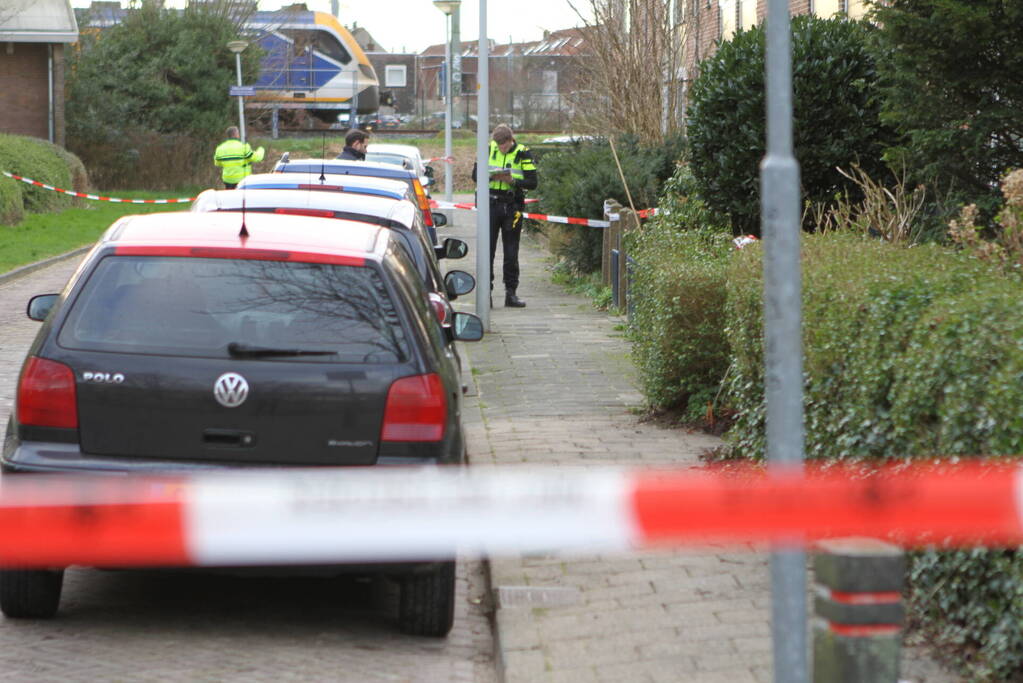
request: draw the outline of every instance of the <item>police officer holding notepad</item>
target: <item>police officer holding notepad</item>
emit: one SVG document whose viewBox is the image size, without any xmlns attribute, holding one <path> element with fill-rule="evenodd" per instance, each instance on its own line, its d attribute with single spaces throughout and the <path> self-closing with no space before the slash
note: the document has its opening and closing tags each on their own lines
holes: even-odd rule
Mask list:
<svg viewBox="0 0 1023 683">
<path fill-rule="evenodd" d="M 516 142 L 509 126 L 500 123 L 493 131 L 489 152 L 490 244 L 491 288 L 493 288 L 494 268 L 497 240 L 500 233 L 503 255 L 503 280 L 505 288 L 505 307 L 524 308 L 527 304 L 517 296 L 520 273 L 518 255 L 525 204 L 525 190 L 536 189 L 538 182 L 536 168 L 532 155 L 528 148 Z M 472 178 L 477 181 L 477 170 L 474 165 Z"/>
</svg>

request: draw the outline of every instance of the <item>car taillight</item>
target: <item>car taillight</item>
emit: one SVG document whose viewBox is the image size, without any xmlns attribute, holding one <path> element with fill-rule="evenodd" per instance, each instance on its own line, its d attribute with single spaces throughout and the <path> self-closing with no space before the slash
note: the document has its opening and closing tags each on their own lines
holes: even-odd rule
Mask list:
<svg viewBox="0 0 1023 683">
<path fill-rule="evenodd" d="M 443 325 L 447 324 L 449 320 L 449 307 L 445 300 L 439 294 L 433 293 L 429 293 L 429 299 L 430 303 L 439 322 Z"/>
<path fill-rule="evenodd" d="M 432 227 L 434 225 L 429 199 L 426 194 L 425 190 L 418 179 L 413 179 L 413 184 L 419 207 L 423 214 L 424 220 L 427 226 Z"/>
<path fill-rule="evenodd" d="M 78 422 L 75 379 L 73 371 L 67 365 L 46 359 L 33 356 L 28 359 L 19 382 L 17 400 L 17 414 L 19 423 L 26 425 L 74 429 L 78 427 Z"/>
<path fill-rule="evenodd" d="M 392 383 L 388 393 L 381 436 L 381 440 L 386 442 L 439 441 L 443 438 L 447 415 L 447 404 L 442 381 L 438 374 L 432 373 L 401 378 Z"/>
</svg>

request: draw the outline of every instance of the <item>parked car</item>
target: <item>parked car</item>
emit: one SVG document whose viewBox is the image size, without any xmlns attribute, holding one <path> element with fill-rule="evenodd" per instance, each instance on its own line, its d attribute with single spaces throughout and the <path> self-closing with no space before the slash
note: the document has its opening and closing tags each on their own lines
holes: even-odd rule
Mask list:
<svg viewBox="0 0 1023 683">
<path fill-rule="evenodd" d="M 398 116 L 390 114 L 376 114 L 358 118 L 360 127 L 365 130 L 392 129 L 399 128 L 402 122 Z"/>
<path fill-rule="evenodd" d="M 435 217 L 429 206 L 429 196 L 415 172 L 392 164 L 338 159 L 329 160 L 321 159 L 291 159 L 286 152 L 274 166 L 273 173 L 299 173 L 325 175 L 368 176 L 400 180 L 407 183 L 415 195 L 434 245 L 439 244 L 436 228 L 446 224 L 446 218 L 441 219 L 440 215 Z"/>
<path fill-rule="evenodd" d="M 407 251 L 429 291 L 440 295 L 446 303 L 453 300 L 469 286 L 469 292 L 476 285 L 473 275 L 462 271 L 451 271 L 443 278 L 436 260 L 444 258 L 461 259 L 469 252 L 465 241 L 447 237 L 441 246 L 433 246 L 418 208 L 413 202 L 403 199 L 356 194 L 289 189 L 253 189 L 242 192 L 235 190 L 207 190 L 200 194 L 192 204 L 191 211 L 199 213 L 222 211 L 257 213 L 274 213 L 280 215 L 303 215 L 341 219 L 339 227 L 346 227 L 353 221 L 368 223 L 392 229 L 397 232 L 398 241 Z M 453 311 L 448 303 L 438 314 L 449 335 Z"/>
<path fill-rule="evenodd" d="M 391 179 L 368 176 L 350 176 L 345 179 L 318 173 L 272 173 L 250 174 L 238 183 L 237 189 L 253 190 L 260 189 L 290 189 L 376 196 L 394 199 L 409 199 L 418 206 L 418 200 L 414 192 L 406 181 L 399 179 Z"/>
<path fill-rule="evenodd" d="M 412 170 L 417 174 L 422 185 L 427 189 L 434 184 L 433 169 L 426 164 L 418 147 L 412 145 L 381 143 L 371 143 L 367 146 L 366 161 L 375 161 L 403 166 Z"/>
<path fill-rule="evenodd" d="M 466 458 L 456 361 L 432 312 L 428 292 L 393 230 L 358 222 L 339 230 L 337 219 L 287 215 L 179 212 L 125 217 L 113 225 L 87 256 L 62 293 L 37 295 L 28 302 L 28 316 L 43 323 L 23 365 L 0 463 L 5 477 L 31 472 L 70 473 L 181 473 L 196 470 L 295 466 L 461 465 Z M 455 560 L 426 557 L 418 563 L 324 567 L 318 571 L 382 573 L 400 582 L 399 626 L 407 633 L 443 637 L 451 627 L 455 595 Z M 0 569 L 0 610 L 12 618 L 49 618 L 58 611 L 63 568 Z M 482 324 L 474 315 L 454 313 L 458 338 L 468 342 L 482 337 Z"/>
</svg>

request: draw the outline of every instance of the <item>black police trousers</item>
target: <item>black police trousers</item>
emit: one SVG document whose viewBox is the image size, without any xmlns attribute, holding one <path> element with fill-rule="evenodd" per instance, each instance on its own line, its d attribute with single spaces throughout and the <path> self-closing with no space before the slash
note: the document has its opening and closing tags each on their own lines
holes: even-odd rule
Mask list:
<svg viewBox="0 0 1023 683">
<path fill-rule="evenodd" d="M 519 284 L 520 272 L 518 256 L 520 240 L 522 229 L 522 214 L 520 205 L 516 200 L 490 199 L 490 276 L 492 289 L 494 280 L 494 266 L 498 236 L 500 234 L 502 246 L 503 260 L 503 282 L 506 290 L 516 290 Z"/>
</svg>

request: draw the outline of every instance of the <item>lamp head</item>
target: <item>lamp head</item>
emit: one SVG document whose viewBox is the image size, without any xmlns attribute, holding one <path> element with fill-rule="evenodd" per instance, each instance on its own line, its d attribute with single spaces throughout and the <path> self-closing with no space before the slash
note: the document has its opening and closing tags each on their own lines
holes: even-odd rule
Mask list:
<svg viewBox="0 0 1023 683">
<path fill-rule="evenodd" d="M 433 3 L 436 7 L 446 15 L 451 15 L 460 5 L 462 0 L 434 0 Z"/>
<path fill-rule="evenodd" d="M 235 40 L 227 43 L 227 46 L 230 51 L 237 54 L 243 52 L 247 47 L 249 42 L 242 40 Z"/>
</svg>

